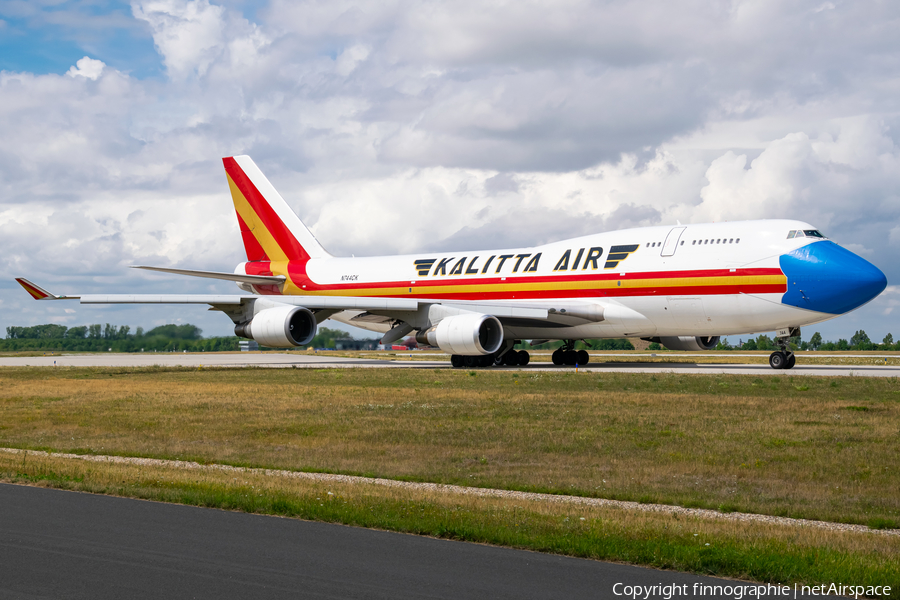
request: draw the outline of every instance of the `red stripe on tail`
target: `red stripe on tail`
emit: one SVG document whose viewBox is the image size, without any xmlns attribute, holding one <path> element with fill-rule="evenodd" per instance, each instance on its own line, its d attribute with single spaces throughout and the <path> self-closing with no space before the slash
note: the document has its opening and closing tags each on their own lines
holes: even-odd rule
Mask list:
<svg viewBox="0 0 900 600">
<path fill-rule="evenodd" d="M 223 158 L 224 167 L 226 171 L 256 214 L 289 260 L 307 261 L 310 257 L 256 187 L 232 157 Z"/>
</svg>

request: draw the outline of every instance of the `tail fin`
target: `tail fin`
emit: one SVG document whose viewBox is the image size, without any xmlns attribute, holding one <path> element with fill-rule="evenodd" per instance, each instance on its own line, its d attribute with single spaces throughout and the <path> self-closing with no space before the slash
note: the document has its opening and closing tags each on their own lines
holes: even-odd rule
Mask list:
<svg viewBox="0 0 900 600">
<path fill-rule="evenodd" d="M 248 260 L 253 261 L 267 260 L 274 261 L 305 261 L 311 258 L 326 258 L 331 256 L 320 244 L 292 210 L 248 155 L 223 158 L 223 160 Z"/>
</svg>

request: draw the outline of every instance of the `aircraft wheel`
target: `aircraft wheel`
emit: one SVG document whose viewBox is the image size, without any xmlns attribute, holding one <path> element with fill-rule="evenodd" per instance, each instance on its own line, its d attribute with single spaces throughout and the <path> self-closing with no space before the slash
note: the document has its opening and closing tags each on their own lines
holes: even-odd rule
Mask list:
<svg viewBox="0 0 900 600">
<path fill-rule="evenodd" d="M 475 356 L 467 355 L 463 357 L 464 361 L 465 367 L 470 368 L 475 368 L 480 366 L 480 356 Z"/>
<path fill-rule="evenodd" d="M 452 367 L 456 368 L 460 368 L 464 366 L 464 361 L 462 356 L 458 355 L 451 355 L 451 363 Z"/>
<path fill-rule="evenodd" d="M 502 357 L 504 366 L 514 366 L 518 365 L 518 352 L 514 350 L 510 350 Z"/>
<path fill-rule="evenodd" d="M 530 356 L 528 352 L 524 350 L 521 350 L 516 353 L 517 355 L 517 363 L 519 366 L 523 366 L 527 365 L 530 361 Z"/>
<path fill-rule="evenodd" d="M 584 350 L 581 350 L 576 353 L 577 365 L 584 366 L 588 364 L 590 359 L 588 352 Z"/>
<path fill-rule="evenodd" d="M 796 358 L 795 354 L 792 353 L 788 358 L 783 368 L 787 369 L 791 369 L 795 366 L 796 362 Z"/>
<path fill-rule="evenodd" d="M 556 349 L 552 354 L 552 361 L 554 365 L 564 365 L 564 351 L 560 349 Z"/>
<path fill-rule="evenodd" d="M 487 355 L 479 356 L 479 367 L 486 368 L 492 366 L 494 362 L 494 357 L 491 353 Z"/>
<path fill-rule="evenodd" d="M 773 352 L 770 356 L 769 360 L 770 366 L 774 369 L 784 369 L 787 362 L 787 357 L 784 353 L 780 352 Z"/>
<path fill-rule="evenodd" d="M 577 352 L 570 350 L 565 352 L 564 357 L 564 364 L 568 366 L 575 366 L 577 359 Z"/>
</svg>

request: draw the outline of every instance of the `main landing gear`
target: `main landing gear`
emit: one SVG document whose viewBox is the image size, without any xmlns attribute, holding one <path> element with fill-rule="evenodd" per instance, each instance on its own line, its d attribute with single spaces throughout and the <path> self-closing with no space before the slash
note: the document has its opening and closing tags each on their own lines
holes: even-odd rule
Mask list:
<svg viewBox="0 0 900 600">
<path fill-rule="evenodd" d="M 455 368 L 484 368 L 492 366 L 526 366 L 530 361 L 530 354 L 524 350 L 513 350 L 514 342 L 492 354 L 471 356 L 457 355 L 451 355 L 451 365 Z"/>
<path fill-rule="evenodd" d="M 787 333 L 787 335 L 780 335 L 776 337 L 775 342 L 779 349 L 778 351 L 772 353 L 769 358 L 769 363 L 772 368 L 777 369 L 790 369 L 794 367 L 796 363 L 796 357 L 790 347 L 789 342 L 791 337 L 799 337 L 800 333 L 799 328 L 792 328 L 789 330 L 782 330 L 778 333 Z"/>
<path fill-rule="evenodd" d="M 584 350 L 574 351 L 575 340 L 567 340 L 563 346 L 553 352 L 552 357 L 553 364 L 558 365 L 562 365 L 573 366 L 577 365 L 584 366 L 589 362 L 590 358 L 588 352 Z"/>
</svg>

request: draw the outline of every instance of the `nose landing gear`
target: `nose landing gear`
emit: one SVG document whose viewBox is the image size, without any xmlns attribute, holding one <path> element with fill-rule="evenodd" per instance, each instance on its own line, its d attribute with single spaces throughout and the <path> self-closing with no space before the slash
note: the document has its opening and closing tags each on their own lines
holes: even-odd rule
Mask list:
<svg viewBox="0 0 900 600">
<path fill-rule="evenodd" d="M 796 357 L 789 344 L 790 337 L 800 337 L 800 329 L 797 327 L 779 330 L 775 342 L 779 349 L 778 351 L 772 353 L 769 358 L 769 363 L 772 368 L 777 369 L 790 369 L 794 367 L 796 362 Z"/>
</svg>

